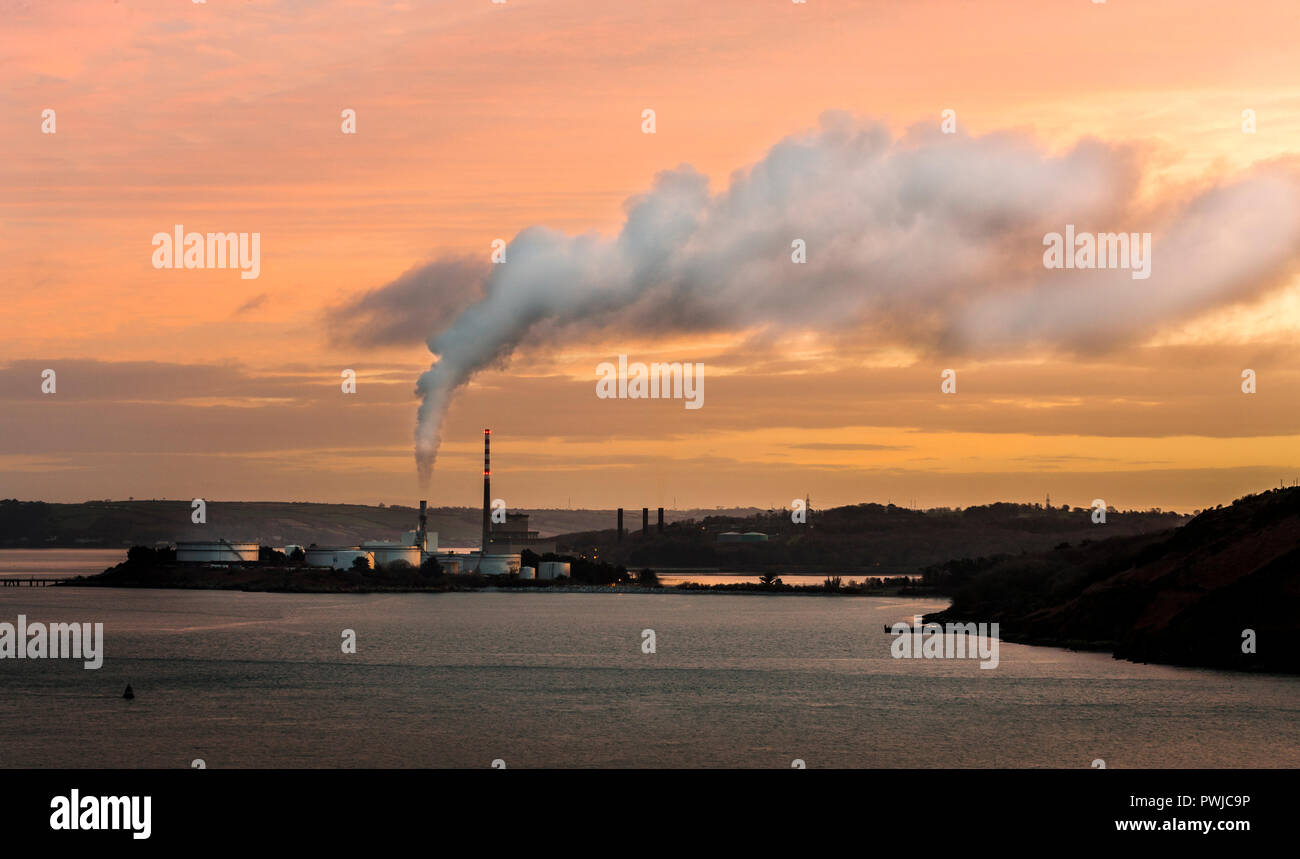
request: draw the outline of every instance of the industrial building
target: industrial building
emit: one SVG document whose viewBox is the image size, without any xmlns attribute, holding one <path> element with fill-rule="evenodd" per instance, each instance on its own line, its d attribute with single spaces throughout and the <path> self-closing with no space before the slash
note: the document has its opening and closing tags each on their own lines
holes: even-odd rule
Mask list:
<svg viewBox="0 0 1300 859">
<path fill-rule="evenodd" d="M 232 542 L 220 538 L 212 541 L 183 541 L 176 544 L 177 562 L 212 563 L 258 562 L 259 558 L 260 544 L 256 542 Z"/>
<path fill-rule="evenodd" d="M 413 567 L 419 567 L 424 558 L 424 553 L 418 544 L 405 544 L 398 542 L 370 542 L 362 545 L 360 550 L 369 552 L 372 556 L 375 567 L 385 566 L 399 562 L 407 564 Z"/>
<path fill-rule="evenodd" d="M 624 508 L 619 507 L 616 513 L 616 540 L 621 543 L 625 536 L 624 521 Z M 642 507 L 642 523 L 641 538 L 646 540 L 650 537 L 649 514 L 649 507 Z M 665 526 L 664 515 L 664 508 L 659 506 L 657 516 L 657 534 L 663 535 Z"/>
<path fill-rule="evenodd" d="M 743 533 L 731 531 L 718 534 L 717 538 L 717 542 L 723 543 L 754 542 L 767 542 L 769 538 L 767 534 L 760 532 L 745 532 Z"/>
<path fill-rule="evenodd" d="M 490 429 L 484 429 L 482 540 L 479 550 L 447 548 L 439 549 L 437 532 L 427 531 L 427 501 L 420 501 L 418 525 L 415 530 L 404 532 L 402 539 L 395 541 L 368 541 L 358 545 L 336 546 L 286 546 L 285 555 L 302 548 L 306 566 L 342 570 L 352 569 L 359 558 L 369 570 L 401 563 L 419 568 L 426 559 L 437 558 L 445 574 L 475 573 L 486 575 L 521 575 L 526 578 L 553 578 L 569 575 L 569 565 L 551 562 L 522 571 L 522 549 L 527 548 L 541 554 L 555 551 L 555 540 L 543 540 L 537 531 L 528 530 L 528 514 L 508 514 L 506 522 L 495 528 L 491 520 L 490 463 Z M 256 542 L 235 542 L 220 539 L 212 541 L 177 542 L 177 561 L 199 563 L 254 563 L 259 560 L 260 544 Z"/>
<path fill-rule="evenodd" d="M 507 513 L 505 523 L 492 524 L 489 536 L 494 551 L 512 553 L 529 549 L 539 554 L 552 553 L 556 551 L 556 543 L 554 539 L 541 538 L 539 531 L 529 530 L 529 515 L 520 513 Z"/>
<path fill-rule="evenodd" d="M 506 543 L 499 547 L 493 544 L 492 535 L 490 477 L 490 443 L 491 429 L 484 429 L 484 469 L 481 547 L 472 570 L 482 575 L 508 575 L 518 573 L 522 564 L 521 552 L 513 551 L 513 545 Z"/>
<path fill-rule="evenodd" d="M 365 558 L 367 567 L 373 569 L 375 565 L 374 555 L 360 546 L 342 547 L 328 547 L 310 546 L 305 551 L 305 560 L 308 566 L 337 569 L 351 569 L 357 558 Z"/>
<path fill-rule="evenodd" d="M 571 575 L 571 564 L 567 562 L 544 561 L 539 563 L 538 576 L 539 579 L 548 579 L 569 578 Z"/>
<path fill-rule="evenodd" d="M 403 539 L 398 541 L 369 541 L 357 546 L 310 546 L 305 551 L 305 559 L 308 566 L 337 569 L 351 569 L 357 557 L 365 557 L 370 570 L 400 562 L 417 568 L 428 558 L 436 554 L 438 535 L 427 531 L 427 501 L 421 501 L 417 529 L 404 532 Z"/>
</svg>

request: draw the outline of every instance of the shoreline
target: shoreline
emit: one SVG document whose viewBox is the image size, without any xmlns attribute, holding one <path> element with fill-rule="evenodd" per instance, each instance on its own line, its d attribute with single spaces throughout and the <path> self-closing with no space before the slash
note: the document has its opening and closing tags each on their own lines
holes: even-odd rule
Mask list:
<svg viewBox="0 0 1300 859">
<path fill-rule="evenodd" d="M 218 590 L 289 593 L 437 593 L 479 591 L 504 592 L 615 593 L 750 593 L 783 595 L 892 596 L 904 595 L 935 596 L 931 588 L 922 587 L 907 576 L 884 579 L 845 580 L 841 574 L 819 577 L 821 581 L 786 583 L 776 576 L 774 581 L 716 582 L 661 582 L 654 570 L 642 571 L 648 579 L 643 583 L 641 574 L 605 565 L 587 565 L 571 578 L 543 579 L 444 573 L 435 568 L 418 568 L 407 565 L 376 569 L 358 568 L 343 570 L 278 563 L 218 564 L 189 564 L 172 561 L 156 562 L 150 552 L 128 560 L 97 574 L 71 577 L 50 583 L 54 587 L 96 587 Z"/>
<path fill-rule="evenodd" d="M 512 585 L 465 583 L 444 583 L 424 586 L 395 584 L 377 585 L 342 583 L 335 586 L 308 587 L 287 585 L 265 585 L 209 583 L 181 583 L 154 581 L 112 582 L 94 582 L 95 576 L 80 576 L 52 583 L 49 587 L 66 588 L 82 588 L 233 591 L 249 593 L 330 594 L 395 594 L 488 593 L 627 594 L 719 594 L 777 596 L 879 597 L 949 598 L 942 594 L 903 587 L 890 587 L 829 590 L 817 585 L 788 586 L 780 588 L 765 587 L 759 584 L 729 584 L 703 585 L 699 584 L 646 586 L 636 585 Z"/>
</svg>

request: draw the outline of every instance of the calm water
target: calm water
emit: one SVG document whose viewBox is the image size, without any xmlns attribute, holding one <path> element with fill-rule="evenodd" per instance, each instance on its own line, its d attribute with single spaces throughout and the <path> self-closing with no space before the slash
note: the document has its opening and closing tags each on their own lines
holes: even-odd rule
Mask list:
<svg viewBox="0 0 1300 859">
<path fill-rule="evenodd" d="M 97 574 L 112 566 L 126 560 L 126 549 L 0 549 L 0 578 L 10 577 L 61 578 L 78 575 Z"/>
<path fill-rule="evenodd" d="M 498 757 L 512 767 L 788 767 L 795 757 L 814 767 L 1087 767 L 1098 757 L 1112 767 L 1300 767 L 1300 679 L 1127 664 L 1102 655 L 1002 644 L 998 669 L 981 671 L 976 661 L 893 660 L 882 624 L 939 607 L 934 600 L 719 595 L 479 594 L 340 596 L 54 588 L 0 588 L 0 620 L 99 621 L 105 623 L 105 667 L 92 672 L 71 661 L 0 660 L 0 766 L 185 767 L 200 757 L 211 767 L 486 767 Z M 340 632 L 355 629 L 359 653 L 341 653 Z M 656 630 L 657 654 L 641 653 L 641 630 Z M 134 702 L 118 697 L 127 681 L 137 690 Z"/>
<path fill-rule="evenodd" d="M 666 586 L 672 586 L 685 582 L 705 584 L 738 584 L 743 583 L 754 584 L 759 583 L 762 573 L 696 573 L 662 573 L 658 575 L 659 581 Z M 821 585 L 829 576 L 825 573 L 808 574 L 802 573 L 778 574 L 782 583 L 798 586 Z M 861 583 L 871 579 L 890 579 L 904 574 L 877 576 L 857 574 L 853 575 L 841 575 L 842 583 L 847 586 L 852 582 Z M 920 576 L 910 576 L 916 578 Z"/>
</svg>

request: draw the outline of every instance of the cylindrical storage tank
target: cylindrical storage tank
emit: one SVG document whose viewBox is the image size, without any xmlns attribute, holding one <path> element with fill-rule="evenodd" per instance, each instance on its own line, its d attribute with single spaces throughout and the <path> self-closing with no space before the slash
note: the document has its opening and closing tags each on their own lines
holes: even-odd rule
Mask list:
<svg viewBox="0 0 1300 859">
<path fill-rule="evenodd" d="M 260 544 L 255 542 L 232 542 L 223 540 L 209 541 L 177 542 L 177 562 L 256 562 L 259 558 Z"/>
<path fill-rule="evenodd" d="M 547 562 L 545 561 L 540 563 L 539 574 L 539 578 L 544 579 L 552 579 L 570 576 L 570 562 Z"/>
<path fill-rule="evenodd" d="M 519 576 L 522 579 L 536 579 L 536 568 L 529 566 L 521 566 Z"/>
<path fill-rule="evenodd" d="M 360 549 L 372 553 L 375 566 L 387 565 L 397 561 L 404 561 L 415 567 L 420 566 L 421 552 L 417 545 L 403 546 L 379 545 L 365 544 Z"/>
<path fill-rule="evenodd" d="M 338 570 L 351 569 L 356 558 L 361 557 L 366 559 L 369 567 L 373 568 L 374 562 L 372 554 L 359 547 L 314 547 L 306 550 L 306 562 L 309 566 L 330 568 Z"/>
<path fill-rule="evenodd" d="M 482 575 L 507 575 L 518 572 L 521 566 L 521 554 L 495 553 L 481 554 L 470 561 L 473 570 Z"/>
</svg>

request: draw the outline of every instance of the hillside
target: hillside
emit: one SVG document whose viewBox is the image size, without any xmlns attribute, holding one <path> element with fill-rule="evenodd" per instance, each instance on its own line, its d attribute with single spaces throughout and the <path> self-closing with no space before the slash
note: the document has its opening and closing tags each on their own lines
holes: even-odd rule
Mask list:
<svg viewBox="0 0 1300 859">
<path fill-rule="evenodd" d="M 633 529 L 619 542 L 614 528 L 557 536 L 558 550 L 591 555 L 632 568 L 712 567 L 741 571 L 795 571 L 882 574 L 919 573 L 924 567 L 955 558 L 1043 550 L 1063 542 L 1097 538 L 1102 535 L 1135 535 L 1167 530 L 1190 518 L 1177 513 L 1154 511 L 1111 511 L 1105 526 L 1093 524 L 1090 509 L 1000 503 L 956 509 L 919 510 L 888 505 L 864 504 L 814 511 L 805 524 L 792 522 L 790 511 L 767 511 L 748 516 L 713 515 L 676 522 L 659 535 L 652 520 L 650 534 L 641 534 L 639 521 L 624 523 Z M 718 539 L 725 532 L 762 532 L 768 540 L 750 543 L 725 543 Z"/>
<path fill-rule="evenodd" d="M 953 607 L 929 619 L 998 622 L 1006 640 L 1112 650 L 1117 657 L 1135 661 L 1300 673 L 1300 488 L 1286 488 L 1245 497 L 1226 507 L 1205 511 L 1181 528 L 1160 534 L 1114 539 L 1032 555 L 951 562 L 926 572 L 929 583 L 953 593 Z M 1255 630 L 1257 653 L 1242 652 L 1243 630 Z"/>
<path fill-rule="evenodd" d="M 207 525 L 192 525 L 190 502 L 149 500 L 97 501 L 69 504 L 10 500 L 0 500 L 0 548 L 112 548 L 219 537 L 231 540 L 257 540 L 269 545 L 302 544 L 349 545 L 368 540 L 391 540 L 416 527 L 418 512 L 415 507 L 275 502 L 207 502 Z M 615 526 L 615 510 L 526 509 L 516 511 L 530 514 L 530 527 L 545 536 L 587 529 Z M 444 545 L 478 545 L 481 534 L 481 510 L 469 507 L 443 508 L 429 510 L 429 527 Z M 684 510 L 665 512 L 668 521 L 705 515 L 716 511 Z M 629 521 L 641 512 L 626 512 Z"/>
</svg>

